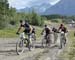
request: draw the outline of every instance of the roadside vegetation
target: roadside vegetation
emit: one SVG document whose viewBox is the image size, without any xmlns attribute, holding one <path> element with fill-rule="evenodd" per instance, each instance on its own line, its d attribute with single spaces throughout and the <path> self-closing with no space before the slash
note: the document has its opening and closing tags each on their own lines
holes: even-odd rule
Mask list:
<svg viewBox="0 0 75 60">
<path fill-rule="evenodd" d="M 73 30 L 69 32 L 68 39 L 68 44 L 62 53 L 60 54 L 59 59 L 60 60 L 75 60 L 75 39 L 74 34 L 74 30 Z"/>
</svg>

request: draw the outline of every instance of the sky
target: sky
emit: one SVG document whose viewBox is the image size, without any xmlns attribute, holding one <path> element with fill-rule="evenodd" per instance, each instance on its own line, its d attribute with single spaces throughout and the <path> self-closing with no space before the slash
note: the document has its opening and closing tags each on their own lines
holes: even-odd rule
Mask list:
<svg viewBox="0 0 75 60">
<path fill-rule="evenodd" d="M 54 5 L 60 1 L 61 0 L 8 0 L 10 6 L 15 7 L 17 9 L 21 9 L 27 7 L 29 7 L 37 5 L 37 6 L 43 3 L 47 3 L 51 5 Z"/>
</svg>

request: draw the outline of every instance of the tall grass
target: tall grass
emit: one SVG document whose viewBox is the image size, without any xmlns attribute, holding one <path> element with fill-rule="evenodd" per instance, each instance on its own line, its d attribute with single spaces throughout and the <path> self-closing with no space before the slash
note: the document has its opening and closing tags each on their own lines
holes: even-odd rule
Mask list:
<svg viewBox="0 0 75 60">
<path fill-rule="evenodd" d="M 0 31 L 0 38 L 17 38 L 18 36 L 16 33 L 18 29 L 17 27 L 15 28 L 8 28 L 1 30 Z M 36 27 L 36 36 L 38 39 L 41 35 L 40 32 L 41 34 L 42 28 L 41 27 L 37 27 L 36 25 L 35 29 Z M 23 30 L 25 29 L 21 29 L 20 34 Z"/>
<path fill-rule="evenodd" d="M 62 52 L 60 56 L 60 60 L 75 60 L 75 42 L 74 31 L 70 31 L 68 37 L 68 41 L 69 41 L 67 46 L 63 52 Z"/>
</svg>

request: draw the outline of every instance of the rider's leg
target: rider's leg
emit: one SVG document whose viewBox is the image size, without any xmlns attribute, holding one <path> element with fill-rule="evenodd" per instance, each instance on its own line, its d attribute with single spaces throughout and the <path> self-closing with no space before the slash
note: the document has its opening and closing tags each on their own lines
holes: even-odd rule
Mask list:
<svg viewBox="0 0 75 60">
<path fill-rule="evenodd" d="M 67 33 L 65 33 L 64 36 L 64 46 L 67 42 Z"/>
<path fill-rule="evenodd" d="M 57 36 L 58 37 L 56 32 L 54 32 L 54 42 L 55 44 L 57 40 Z"/>
<path fill-rule="evenodd" d="M 47 38 L 48 34 L 45 35 L 46 42 L 46 46 L 47 46 L 48 42 Z"/>
<path fill-rule="evenodd" d="M 46 42 L 47 46 L 50 46 L 50 42 L 51 42 L 50 38 L 50 34 L 47 34 L 46 37 Z"/>
</svg>

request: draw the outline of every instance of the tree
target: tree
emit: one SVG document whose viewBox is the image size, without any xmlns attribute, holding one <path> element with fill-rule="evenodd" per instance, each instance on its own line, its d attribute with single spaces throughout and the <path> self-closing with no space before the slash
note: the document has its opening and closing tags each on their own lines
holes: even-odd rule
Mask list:
<svg viewBox="0 0 75 60">
<path fill-rule="evenodd" d="M 4 28 L 5 26 L 6 28 L 7 23 L 5 22 L 7 22 L 5 17 L 7 17 L 5 16 L 9 13 L 7 13 L 9 9 L 9 5 L 7 0 L 2 0 L 4 1 L 0 1 L 0 29 Z"/>
<path fill-rule="evenodd" d="M 43 23 L 42 17 L 33 11 L 32 12 L 32 24 L 34 25 L 38 25 L 39 26 L 43 25 L 44 21 Z"/>
</svg>

